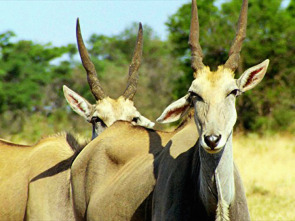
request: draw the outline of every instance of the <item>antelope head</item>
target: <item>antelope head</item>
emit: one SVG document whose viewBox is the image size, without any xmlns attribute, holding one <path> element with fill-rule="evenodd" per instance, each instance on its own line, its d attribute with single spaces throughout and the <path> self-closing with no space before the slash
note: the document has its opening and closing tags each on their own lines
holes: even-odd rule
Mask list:
<svg viewBox="0 0 295 221">
<path fill-rule="evenodd" d="M 168 106 L 157 120 L 158 122 L 167 123 L 175 121 L 181 118 L 189 108 L 193 106 L 195 110 L 195 122 L 198 129 L 200 142 L 201 146 L 208 152 L 212 154 L 219 152 L 224 147 L 236 121 L 237 117 L 235 105 L 236 97 L 240 95 L 244 92 L 256 86 L 261 81 L 265 74 L 270 60 L 266 60 L 259 64 L 246 70 L 239 79 L 234 79 L 234 73 L 238 66 L 242 43 L 246 35 L 247 15 L 248 4 L 247 0 L 243 0 L 242 7 L 238 23 L 238 27 L 235 39 L 230 49 L 229 57 L 225 64 L 218 67 L 217 71 L 211 71 L 209 67 L 205 66 L 202 61 L 203 57 L 202 50 L 199 41 L 199 30 L 198 13 L 196 1 L 192 0 L 192 14 L 190 30 L 189 43 L 191 50 L 191 65 L 194 72 L 194 79 L 186 95 Z"/>
<path fill-rule="evenodd" d="M 136 45 L 131 63 L 129 67 L 129 75 L 126 89 L 123 94 L 118 99 L 113 99 L 106 95 L 97 77 L 97 74 L 94 65 L 90 59 L 86 48 L 83 41 L 80 29 L 79 20 L 77 19 L 76 31 L 78 48 L 83 65 L 87 73 L 87 79 L 92 93 L 96 100 L 96 104 L 92 105 L 84 98 L 64 85 L 63 88 L 64 94 L 67 101 L 73 110 L 93 125 L 92 139 L 99 135 L 103 130 L 112 125 L 115 121 L 121 120 L 130 122 L 134 125 L 138 125 L 150 128 L 154 126 L 153 122 L 141 115 L 134 105 L 133 98 L 136 92 L 137 87 L 138 71 L 141 62 L 143 39 L 143 33 L 142 26 L 140 23 Z"/>
</svg>

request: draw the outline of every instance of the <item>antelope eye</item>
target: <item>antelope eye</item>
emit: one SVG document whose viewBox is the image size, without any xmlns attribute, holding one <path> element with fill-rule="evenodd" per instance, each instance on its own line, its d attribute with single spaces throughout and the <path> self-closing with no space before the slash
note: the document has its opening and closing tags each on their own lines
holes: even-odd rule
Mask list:
<svg viewBox="0 0 295 221">
<path fill-rule="evenodd" d="M 95 116 L 91 118 L 90 122 L 93 123 L 102 122 L 102 120 L 97 116 Z"/>
<path fill-rule="evenodd" d="M 139 119 L 140 121 L 139 117 L 135 117 L 131 120 L 133 121 L 131 122 L 138 123 Z"/>
<path fill-rule="evenodd" d="M 227 96 L 231 95 L 238 96 L 240 94 L 240 90 L 239 89 L 235 89 L 231 91 Z"/>
<path fill-rule="evenodd" d="M 196 93 L 192 91 L 189 92 L 191 97 L 194 98 L 195 98 L 200 101 L 204 102 L 203 98 L 199 95 Z"/>
</svg>

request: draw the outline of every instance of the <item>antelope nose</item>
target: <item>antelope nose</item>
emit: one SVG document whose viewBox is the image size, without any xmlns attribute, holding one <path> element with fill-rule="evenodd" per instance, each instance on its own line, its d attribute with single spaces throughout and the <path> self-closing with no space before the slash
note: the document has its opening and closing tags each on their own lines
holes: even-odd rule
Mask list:
<svg viewBox="0 0 295 221">
<path fill-rule="evenodd" d="M 221 135 L 211 135 L 207 136 L 204 136 L 205 143 L 212 149 L 210 150 L 214 150 L 215 148 L 218 144 L 221 138 Z"/>
</svg>

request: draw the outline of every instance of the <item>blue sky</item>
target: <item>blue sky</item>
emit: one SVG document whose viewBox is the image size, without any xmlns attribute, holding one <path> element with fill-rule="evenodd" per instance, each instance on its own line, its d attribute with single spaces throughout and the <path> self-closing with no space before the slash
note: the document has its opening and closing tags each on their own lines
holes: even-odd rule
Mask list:
<svg viewBox="0 0 295 221">
<path fill-rule="evenodd" d="M 16 40 L 22 39 L 29 40 L 39 43 L 45 43 L 52 42 L 53 45 L 58 46 L 76 42 L 75 35 L 75 26 L 76 18 L 79 17 L 82 31 L 84 39 L 88 39 L 91 34 L 95 33 L 109 35 L 118 34 L 133 22 L 141 22 L 152 27 L 161 38 L 165 39 L 167 35 L 167 31 L 164 24 L 167 20 L 168 16 L 176 12 L 179 7 L 185 3 L 190 2 L 190 0 L 134 0 L 100 1 L 102 0 L 90 1 L 35 1 L 1 1 L 0 8 L 0 33 L 11 30 L 17 34 Z"/>
<path fill-rule="evenodd" d="M 170 15 L 174 14 L 180 6 L 192 0 L 98 0 L 86 0 L 82 1 L 58 0 L 32 0 L 28 1 L 22 0 L 1 1 L 0 8 L 0 33 L 10 30 L 14 31 L 17 36 L 16 40 L 23 39 L 28 40 L 32 40 L 37 43 L 46 43 L 51 42 L 55 46 L 65 45 L 69 43 L 76 43 L 75 34 L 75 26 L 76 18 L 79 17 L 82 31 L 84 39 L 89 39 L 90 35 L 94 33 L 100 34 L 111 35 L 119 33 L 133 22 L 141 22 L 152 27 L 161 39 L 165 39 L 168 33 L 166 29 L 165 23 Z M 283 5 L 287 5 L 290 0 L 283 0 Z M 219 4 L 227 0 L 219 0 Z"/>
</svg>

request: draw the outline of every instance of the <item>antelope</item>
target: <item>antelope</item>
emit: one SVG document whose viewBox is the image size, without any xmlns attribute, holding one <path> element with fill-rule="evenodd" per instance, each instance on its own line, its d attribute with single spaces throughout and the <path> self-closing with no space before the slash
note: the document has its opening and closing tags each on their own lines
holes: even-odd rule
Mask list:
<svg viewBox="0 0 295 221">
<path fill-rule="evenodd" d="M 68 135 L 57 135 L 40 140 L 36 145 L 30 146 L 25 146 L 12 143 L 4 140 L 0 140 L 0 167 L 1 165 L 0 174 L 1 179 L 0 186 L 0 198 L 2 202 L 0 210 L 0 220 L 24 220 L 22 219 L 35 220 L 45 219 L 54 220 L 74 220 L 73 204 L 70 183 L 70 168 L 73 161 L 77 155 L 85 145 L 79 144 L 74 140 L 72 136 Z M 87 117 L 94 127 L 93 133 L 94 137 L 107 127 L 117 120 L 126 120 L 131 121 L 135 124 L 145 125 L 152 127 L 153 123 L 141 116 L 134 106 L 132 100 L 136 91 L 137 79 L 137 72 L 140 63 L 142 47 L 142 26 L 140 24 L 138 37 L 136 47 L 130 68 L 128 85 L 123 95 L 118 100 L 113 100 L 107 97 L 102 92 L 96 89 L 100 85 L 95 74 L 94 66 L 89 58 L 80 33 L 79 21 L 77 21 L 77 33 L 78 45 L 83 64 L 87 71 L 88 81 L 91 87 L 91 90 L 94 95 L 101 98 L 105 96 L 105 98 L 97 101 L 103 105 L 90 105 L 86 100 L 69 89 L 64 87 L 65 94 L 69 102 L 75 110 Z M 109 117 L 105 116 L 108 110 L 112 110 L 113 107 L 113 115 Z M 103 116 L 106 121 L 100 121 L 99 114 Z"/>
<path fill-rule="evenodd" d="M 63 186 L 70 186 L 70 175 L 66 170 L 73 160 L 75 156 L 81 149 L 83 145 L 79 145 L 70 134 L 60 134 L 41 139 L 37 144 L 30 146 L 16 144 L 0 139 L 0 220 L 6 221 L 11 220 L 37 219 L 42 220 L 48 219 L 55 220 L 74 220 L 74 213 L 69 192 L 63 191 Z M 43 175 L 43 179 L 42 183 L 35 183 L 34 180 L 39 180 Z M 49 168 L 54 168 L 45 174 L 41 174 Z"/>
<path fill-rule="evenodd" d="M 134 105 L 133 98 L 136 92 L 138 77 L 138 70 L 141 62 L 143 41 L 143 32 L 141 22 L 139 25 L 138 35 L 136 45 L 131 63 L 129 67 L 129 75 L 126 88 L 123 94 L 118 99 L 113 99 L 106 95 L 98 79 L 94 64 L 93 64 L 88 55 L 88 53 L 83 41 L 80 28 L 79 19 L 77 19 L 76 30 L 77 41 L 79 52 L 82 62 L 87 74 L 87 79 L 92 93 L 96 100 L 96 104 L 92 105 L 84 98 L 64 85 L 63 89 L 66 100 L 73 110 L 92 124 L 92 140 L 96 137 L 108 127 L 118 120 L 128 121 L 135 125 L 143 126 L 149 128 L 153 128 L 154 124 L 153 122 L 141 115 Z"/>
<path fill-rule="evenodd" d="M 155 183 L 153 172 L 153 162 L 154 156 L 158 153 L 171 137 L 185 125 L 190 124 L 191 120 L 188 117 L 178 129 L 171 133 L 151 130 L 144 127 L 135 126 L 135 127 L 129 123 L 121 121 L 117 121 L 113 124 L 109 123 L 110 127 L 106 128 L 98 137 L 90 142 L 78 156 L 75 160 L 71 168 L 71 180 L 75 212 L 77 220 L 83 220 L 86 218 L 90 220 L 100 220 L 104 219 L 115 220 L 124 220 L 128 220 L 136 216 L 142 217 L 142 214 L 136 212 L 141 203 L 146 199 L 151 192 Z M 142 174 L 144 178 L 141 183 L 144 187 L 141 192 L 140 197 L 134 197 L 130 198 L 135 182 L 124 185 L 124 183 L 117 185 L 123 187 L 128 193 L 124 199 L 130 205 L 126 208 L 122 197 L 118 200 L 111 200 L 116 195 L 124 192 L 117 190 L 115 195 L 111 190 L 110 186 L 115 186 L 109 183 L 110 180 L 120 177 L 121 172 L 123 171 L 131 177 L 139 173 L 131 173 L 138 167 L 141 162 L 146 166 L 143 171 L 147 171 Z M 65 95 L 70 104 L 75 104 L 71 107 L 79 114 L 89 120 L 88 121 L 93 122 L 91 113 L 94 111 L 87 111 L 87 107 L 91 107 L 88 103 L 76 96 L 74 100 L 69 96 Z M 92 64 L 92 69 L 86 64 L 85 58 L 86 50 L 81 37 L 77 37 L 78 41 L 79 49 L 83 64 L 86 70 L 91 69 L 94 74 L 94 67 Z M 80 30 L 78 22 L 77 25 L 77 36 L 80 36 Z M 118 183 L 124 182 L 124 179 L 119 178 Z M 135 88 L 135 84 L 127 83 Z M 103 101 L 98 100 L 97 106 Z M 117 204 L 113 206 L 109 202 Z M 140 124 L 140 126 L 145 126 L 146 124 Z M 135 65 L 131 65 L 135 70 Z M 88 83 L 90 78 L 88 74 Z M 104 96 L 99 99 L 105 99 Z M 139 121 L 144 123 L 144 120 Z M 80 103 L 86 105 L 79 105 Z M 130 74 L 129 76 L 135 76 Z"/>
<path fill-rule="evenodd" d="M 94 66 L 88 55 L 85 45 L 84 45 L 80 29 L 79 20 L 77 20 L 76 30 L 77 42 L 82 62 L 87 74 L 88 82 L 90 86 L 91 90 L 97 101 L 97 105 L 90 105 L 88 101 L 70 89 L 64 86 L 65 97 L 73 109 L 82 116 L 92 123 L 93 127 L 93 139 L 102 133 L 101 132 L 118 120 L 122 120 L 127 121 L 130 126 L 139 125 L 148 127 L 152 127 L 154 124 L 139 113 L 134 106 L 132 98 L 135 94 L 137 85 L 137 74 L 141 59 L 143 39 L 143 32 L 141 23 L 139 26 L 138 36 L 134 53 L 129 71 L 128 85 L 123 95 L 116 100 L 107 97 L 103 91 L 98 80 Z M 70 166 L 77 154 L 74 155 L 69 161 L 63 162 L 57 165 L 60 171 L 60 167 L 66 171 L 58 174 L 57 172 L 52 178 L 48 175 L 57 169 L 57 167 L 49 168 L 41 173 L 31 181 L 29 188 L 28 211 L 28 218 L 32 220 L 41 218 L 52 219 L 60 219 L 60 217 L 51 215 L 56 207 L 61 206 L 72 212 L 73 210 L 71 189 L 69 182 L 61 182 L 55 183 L 59 180 L 64 180 L 68 181 L 70 176 Z M 53 200 L 50 196 L 53 192 L 61 193 L 65 195 L 57 196 L 61 199 L 65 199 L 63 205 L 51 202 Z M 50 206 L 44 206 L 41 208 L 37 205 L 43 201 L 49 201 Z M 47 190 L 45 192 L 42 186 L 47 186 Z M 66 211 L 62 209 L 61 214 Z M 72 220 L 72 216 L 67 219 Z M 69 196 L 69 199 L 65 196 Z M 63 200 L 58 201 L 62 202 Z"/>
<path fill-rule="evenodd" d="M 91 142 L 81 153 L 74 162 L 72 168 L 72 181 L 75 210 L 78 220 L 135 220 L 149 218 L 156 220 L 190 220 L 194 219 L 207 220 L 249 220 L 250 218 L 243 186 L 238 170 L 233 160 L 232 151 L 232 130 L 236 120 L 235 97 L 257 85 L 265 75 L 269 62 L 268 60 L 245 71 L 239 79 L 235 80 L 233 75 L 237 67 L 243 39 L 245 39 L 248 2 L 244 0 L 241 11 L 235 40 L 231 48 L 229 58 L 226 63 L 215 72 L 211 72 L 209 67 L 205 67 L 202 61 L 202 52 L 198 41 L 199 37 L 199 28 L 196 1 L 192 0 L 192 16 L 190 36 L 190 45 L 192 53 L 192 66 L 195 78 L 187 95 L 167 107 L 157 121 L 163 123 L 169 123 L 180 119 L 193 107 L 194 117 L 189 117 L 182 126 L 172 133 L 164 133 L 137 127 L 130 127 L 122 122 L 118 122 L 108 129 L 97 139 Z"/>
<path fill-rule="evenodd" d="M 199 30 L 198 13 L 196 1 L 192 0 L 192 14 L 190 30 L 189 43 L 191 50 L 191 65 L 194 72 L 194 79 L 186 95 L 168 106 L 156 121 L 163 123 L 172 122 L 179 119 L 191 105 L 195 110 L 194 119 L 198 133 L 194 134 L 195 142 L 189 147 L 182 144 L 182 137 L 175 135 L 164 149 L 159 159 L 155 161 L 157 180 L 153 195 L 152 220 L 250 220 L 247 203 L 242 211 L 239 196 L 243 182 L 234 174 L 238 171 L 233 161 L 232 142 L 233 127 L 237 118 L 235 103 L 236 97 L 256 86 L 263 79 L 269 63 L 269 59 L 246 70 L 239 79 L 234 79 L 234 72 L 238 66 L 242 43 L 246 35 L 248 0 L 243 0 L 236 36 L 230 50 L 228 60 L 215 71 L 211 71 L 209 67 L 205 66 L 202 61 L 203 57 L 202 51 L 199 41 Z M 176 150 L 183 150 L 175 154 Z"/>
<path fill-rule="evenodd" d="M 181 148 L 171 150 L 174 156 L 179 155 L 184 151 L 182 145 L 186 146 L 188 149 L 194 145 L 198 132 L 194 122 L 193 113 L 189 112 L 182 124 L 173 132 L 164 132 L 148 129 L 138 126 L 133 126 L 126 122 L 118 121 L 108 128 L 98 137 L 90 142 L 77 157 L 74 161 L 71 170 L 71 181 L 76 220 L 116 220 L 120 221 L 131 220 L 150 220 L 152 212 L 151 207 L 152 193 L 158 177 L 157 173 L 158 169 L 157 163 L 162 159 L 162 152 L 170 149 L 171 142 L 178 144 Z M 236 169 L 234 173 L 237 180 L 236 186 L 242 191 L 237 192 L 236 198 L 241 213 L 248 212 L 247 208 L 245 195 L 238 171 Z"/>
</svg>

